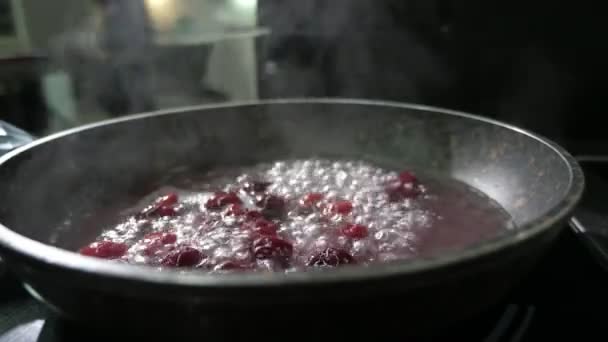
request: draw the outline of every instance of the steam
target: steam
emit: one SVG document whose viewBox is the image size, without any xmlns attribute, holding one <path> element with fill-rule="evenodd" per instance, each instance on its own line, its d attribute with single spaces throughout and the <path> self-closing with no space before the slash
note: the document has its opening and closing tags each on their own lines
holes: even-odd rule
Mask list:
<svg viewBox="0 0 608 342">
<path fill-rule="evenodd" d="M 460 110 L 506 121 L 560 139 L 565 122 L 560 122 L 572 100 L 573 74 L 551 52 L 545 42 L 525 33 L 518 26 L 519 16 L 510 16 L 508 25 L 486 18 L 491 13 L 483 6 L 453 4 L 453 8 L 446 7 L 444 2 L 408 0 L 398 1 L 324 0 L 296 1 L 261 1 L 260 20 L 271 27 L 273 35 L 264 41 L 261 57 L 263 65 L 261 75 L 264 97 L 327 96 L 383 99 L 419 103 Z"/>
<path fill-rule="evenodd" d="M 150 16 L 144 0 L 108 0 L 93 2 L 97 5 L 88 15 L 80 17 L 78 23 L 51 40 L 50 47 L 52 60 L 57 67 L 65 71 L 73 81 L 80 115 L 85 117 L 93 113 L 101 113 L 117 116 L 160 109 L 159 95 L 167 95 L 179 98 L 183 104 L 193 104 L 200 100 L 200 79 L 204 73 L 208 49 L 202 45 L 191 48 L 178 46 L 160 47 L 155 40 L 157 35 L 153 26 L 158 23 L 159 18 Z M 168 107 L 175 103 L 174 99 L 170 98 Z"/>
<path fill-rule="evenodd" d="M 495 28 L 502 24 L 473 21 L 481 14 L 466 6 L 447 8 L 443 2 L 428 0 L 392 0 L 382 1 L 360 0 L 258 0 L 257 24 L 269 28 L 271 35 L 256 38 L 260 96 L 264 98 L 297 97 L 346 97 L 384 99 L 433 105 L 461 110 L 505 120 L 552 136 L 560 134 L 559 124 L 545 125 L 546 121 L 555 119 L 569 100 L 568 82 L 572 77 L 547 51 L 540 42 L 521 36 L 515 45 L 509 40 L 503 42 L 504 34 Z M 150 8 L 165 8 L 169 2 L 157 0 L 144 5 L 144 0 L 107 0 L 111 4 L 105 12 L 111 26 L 104 26 L 92 13 L 79 19 L 81 25 L 71 25 L 67 32 L 53 40 L 54 62 L 67 71 L 76 82 L 77 98 L 83 115 L 109 108 L 118 115 L 156 108 L 195 104 L 207 101 L 200 80 L 204 77 L 212 45 L 187 48 L 155 48 L 151 42 L 155 34 L 149 25 L 167 25 L 166 21 L 201 22 L 206 20 L 193 14 L 180 18 L 188 5 L 195 5 L 198 11 L 208 11 L 232 1 L 179 0 L 174 9 L 148 14 Z M 161 105 L 157 101 L 166 92 L 178 99 Z M 214 95 L 211 101 L 237 100 Z M 113 72 L 117 80 L 108 80 Z M 204 23 L 200 23 L 201 27 L 212 27 Z"/>
<path fill-rule="evenodd" d="M 436 22 L 432 5 L 406 6 L 396 15 L 394 6 L 379 4 L 373 1 L 316 1 L 282 1 L 262 2 L 260 13 L 260 22 L 269 23 L 273 35 L 267 39 L 264 49 L 266 62 L 262 77 L 264 85 L 268 87 L 267 97 L 303 96 L 329 96 L 386 99 L 414 102 L 426 102 L 425 93 L 440 92 L 448 84 L 450 76 L 445 64 L 440 59 L 407 22 L 409 18 L 417 18 L 417 22 Z"/>
</svg>

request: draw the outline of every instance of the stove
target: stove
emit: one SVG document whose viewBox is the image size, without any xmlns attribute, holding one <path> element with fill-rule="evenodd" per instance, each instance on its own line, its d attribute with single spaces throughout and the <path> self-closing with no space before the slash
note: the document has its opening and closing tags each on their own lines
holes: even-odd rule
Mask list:
<svg viewBox="0 0 608 342">
<path fill-rule="evenodd" d="M 453 329 L 439 332 L 440 337 L 435 336 L 431 341 L 453 340 L 495 342 L 536 341 L 541 339 L 568 338 L 584 339 L 588 336 L 608 333 L 603 316 L 595 313 L 608 306 L 608 272 L 608 228 L 605 204 L 601 199 L 608 189 L 608 157 L 585 157 L 580 160 L 587 176 L 588 190 L 569 227 L 565 229 L 551 249 L 529 276 L 516 287 L 504 302 L 491 309 L 482 316 L 470 320 Z M 79 341 L 90 340 L 92 334 L 88 328 L 65 322 L 49 313 L 39 304 L 29 297 L 16 281 L 4 278 L 0 286 L 0 342 L 28 342 Z M 206 336 L 209 341 L 218 340 L 227 341 L 226 329 L 210 325 L 209 331 L 203 331 L 197 335 Z M 249 335 L 250 331 L 239 332 L 239 340 Z M 117 335 L 108 336 L 97 336 L 105 340 L 113 340 Z M 389 335 L 404 337 L 401 331 Z M 355 331 L 360 338 L 361 331 Z M 340 337 L 347 337 L 345 331 Z"/>
</svg>

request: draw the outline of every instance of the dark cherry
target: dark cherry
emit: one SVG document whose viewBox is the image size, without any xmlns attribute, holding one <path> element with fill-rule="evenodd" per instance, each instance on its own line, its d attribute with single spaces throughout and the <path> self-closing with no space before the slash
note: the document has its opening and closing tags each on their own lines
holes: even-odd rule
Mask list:
<svg viewBox="0 0 608 342">
<path fill-rule="evenodd" d="M 264 218 L 260 218 L 254 221 L 248 221 L 243 224 L 244 228 L 253 230 L 255 232 L 261 235 L 270 236 L 275 236 L 277 233 L 278 225 Z"/>
<path fill-rule="evenodd" d="M 205 207 L 208 209 L 219 209 L 230 204 L 242 204 L 241 200 L 235 192 L 216 192 L 213 197 L 206 202 Z"/>
<path fill-rule="evenodd" d="M 271 184 L 270 182 L 256 181 L 253 181 L 245 183 L 243 188 L 246 192 L 255 193 L 261 193 L 266 191 L 267 189 Z"/>
<path fill-rule="evenodd" d="M 254 221 L 258 219 L 263 218 L 263 214 L 261 212 L 257 211 L 248 211 L 246 214 L 246 220 L 249 221 Z"/>
<path fill-rule="evenodd" d="M 403 184 L 411 184 L 413 185 L 418 183 L 418 179 L 417 178 L 412 172 L 408 171 L 403 171 L 398 175 L 399 181 Z"/>
<path fill-rule="evenodd" d="M 272 258 L 285 259 L 290 258 L 293 252 L 293 247 L 291 243 L 278 237 L 264 236 L 254 240 L 252 245 L 252 249 L 254 256 L 258 259 L 274 259 Z"/>
<path fill-rule="evenodd" d="M 368 236 L 368 229 L 366 226 L 358 224 L 349 224 L 351 223 L 344 225 L 341 230 L 344 235 L 351 238 L 356 239 L 360 239 L 364 238 Z"/>
<path fill-rule="evenodd" d="M 204 259 L 204 255 L 197 249 L 187 246 L 183 246 L 174 250 L 162 260 L 162 265 L 172 267 L 191 267 L 196 266 Z"/>
<path fill-rule="evenodd" d="M 385 187 L 385 191 L 388 196 L 390 201 L 394 202 L 403 200 L 408 199 L 415 198 L 420 195 L 420 191 L 417 185 L 409 183 L 394 182 Z"/>
<path fill-rule="evenodd" d="M 163 217 L 176 215 L 175 205 L 178 201 L 178 197 L 176 193 L 171 193 L 160 197 L 155 200 L 154 203 L 143 209 L 139 214 L 140 217 L 159 216 Z"/>
<path fill-rule="evenodd" d="M 160 250 L 162 249 L 164 245 L 168 245 L 173 244 L 177 241 L 177 236 L 173 233 L 168 233 L 156 232 L 158 233 L 153 233 L 146 235 L 143 239 L 146 246 L 143 252 L 144 255 L 149 256 L 156 254 Z"/>
<path fill-rule="evenodd" d="M 231 204 L 226 211 L 226 215 L 231 216 L 241 216 L 245 214 L 247 212 L 246 211 L 241 204 Z"/>
<path fill-rule="evenodd" d="M 344 201 L 338 201 L 330 205 L 330 211 L 335 214 L 346 215 L 350 213 L 353 209 L 353 206 L 351 202 L 343 200 Z"/>
<path fill-rule="evenodd" d="M 268 195 L 263 198 L 258 204 L 262 209 L 262 213 L 264 217 L 269 218 L 279 218 L 283 216 L 285 212 L 286 203 L 284 199 L 278 196 L 274 195 Z"/>
<path fill-rule="evenodd" d="M 301 204 L 308 207 L 311 207 L 315 205 L 322 200 L 323 200 L 324 196 L 323 194 L 319 193 L 309 193 L 303 197 L 301 201 Z"/>
<path fill-rule="evenodd" d="M 99 258 L 108 259 L 114 259 L 119 258 L 126 254 L 128 248 L 127 244 L 110 241 L 99 241 L 91 244 L 85 247 L 80 250 L 80 254 Z"/>
<path fill-rule="evenodd" d="M 308 266 L 319 267 L 336 267 L 342 265 L 351 264 L 355 264 L 354 258 L 347 252 L 341 249 L 333 248 L 327 248 L 321 252 L 310 257 L 307 263 Z"/>
<path fill-rule="evenodd" d="M 400 201 L 406 199 L 416 198 L 421 192 L 419 186 L 419 182 L 416 176 L 412 172 L 408 171 L 402 171 L 398 176 L 397 180 L 389 184 L 385 187 L 385 191 L 389 197 L 389 200 L 393 202 Z"/>
</svg>

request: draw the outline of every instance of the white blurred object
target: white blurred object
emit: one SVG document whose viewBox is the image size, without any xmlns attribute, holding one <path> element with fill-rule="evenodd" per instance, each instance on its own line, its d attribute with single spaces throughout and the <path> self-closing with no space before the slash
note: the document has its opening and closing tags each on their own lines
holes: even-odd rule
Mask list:
<svg viewBox="0 0 608 342">
<path fill-rule="evenodd" d="M 66 72 L 57 70 L 47 73 L 43 78 L 42 85 L 46 103 L 52 114 L 51 131 L 68 126 L 76 125 L 79 119 L 77 115 L 76 107 L 74 101 L 73 90 L 70 77 Z"/>
<path fill-rule="evenodd" d="M 150 17 L 156 30 L 161 32 L 169 30 L 173 28 L 177 20 L 182 13 L 182 2 L 173 0 L 146 0 L 145 2 Z"/>
<path fill-rule="evenodd" d="M 257 76 L 255 46 L 255 39 L 250 38 L 246 39 L 227 40 L 216 43 L 208 63 L 208 70 L 205 83 L 213 89 L 226 93 L 231 100 L 252 100 L 258 98 Z"/>
<path fill-rule="evenodd" d="M 162 27 L 157 27 L 158 33 L 155 39 L 157 46 L 172 46 L 179 45 L 184 46 L 209 45 L 213 47 L 209 58 L 206 77 L 202 81 L 207 86 L 215 90 L 227 94 L 231 100 L 246 100 L 258 98 L 257 79 L 257 71 L 255 47 L 255 39 L 270 32 L 266 29 L 257 27 L 257 0 L 228 0 L 220 2 L 214 2 L 203 0 L 147 0 L 148 9 L 152 12 L 163 12 Z M 156 14 L 150 13 L 154 21 Z"/>
<path fill-rule="evenodd" d="M 227 93 L 231 100 L 249 100 L 258 98 L 256 53 L 255 46 L 255 34 L 250 37 L 241 39 L 227 39 L 216 44 L 210 58 L 206 83 L 213 88 Z M 227 5 L 217 11 L 217 15 L 220 22 L 225 27 L 239 28 L 243 30 L 256 28 L 258 0 L 231 0 L 226 2 Z M 269 33 L 266 31 L 261 34 Z"/>
<path fill-rule="evenodd" d="M 233 5 L 236 9 L 241 10 L 251 11 L 252 10 L 256 10 L 257 6 L 257 0 L 232 0 Z"/>
</svg>

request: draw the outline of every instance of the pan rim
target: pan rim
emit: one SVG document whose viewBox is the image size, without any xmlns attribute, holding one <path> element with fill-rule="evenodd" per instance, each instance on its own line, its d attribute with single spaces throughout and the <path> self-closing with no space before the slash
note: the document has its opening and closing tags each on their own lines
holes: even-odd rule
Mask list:
<svg viewBox="0 0 608 342">
<path fill-rule="evenodd" d="M 388 107 L 449 115 L 482 122 L 498 126 L 526 136 L 552 149 L 561 159 L 569 169 L 569 182 L 567 191 L 562 200 L 547 213 L 533 221 L 521 226 L 516 230 L 462 249 L 443 253 L 432 257 L 419 258 L 391 263 L 378 264 L 371 267 L 360 266 L 344 267 L 325 271 L 261 274 L 224 274 L 186 273 L 170 270 L 156 271 L 144 266 L 114 263 L 81 255 L 77 253 L 49 245 L 21 235 L 0 223 L 0 245 L 11 252 L 45 264 L 75 272 L 79 272 L 113 279 L 155 284 L 195 287 L 259 287 L 301 285 L 376 279 L 397 276 L 411 275 L 457 265 L 507 249 L 541 234 L 565 220 L 580 200 L 585 186 L 585 181 L 582 169 L 574 157 L 563 148 L 551 140 L 516 126 L 496 120 L 469 113 L 427 105 L 367 99 L 333 98 L 287 98 L 283 99 L 240 101 L 181 107 L 125 116 L 120 118 L 110 119 L 65 130 L 31 142 L 0 157 L 0 167 L 13 158 L 42 144 L 81 132 L 129 121 L 201 110 L 206 110 L 266 105 L 305 104 L 337 104 Z"/>
</svg>

